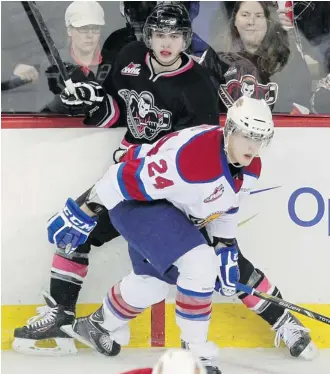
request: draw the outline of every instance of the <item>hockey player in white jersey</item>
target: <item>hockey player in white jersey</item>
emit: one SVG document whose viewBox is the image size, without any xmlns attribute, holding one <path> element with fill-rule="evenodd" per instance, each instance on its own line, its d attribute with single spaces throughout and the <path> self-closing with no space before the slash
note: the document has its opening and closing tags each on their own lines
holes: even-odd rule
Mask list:
<svg viewBox="0 0 330 374">
<path fill-rule="evenodd" d="M 110 167 L 106 174 L 99 180 L 86 197 L 85 203 L 79 206 L 70 198 L 67 202 L 65 208 L 50 220 L 48 230 L 49 240 L 68 252 L 74 251 L 76 247 L 84 243 L 97 222 L 92 206 L 99 204 L 106 206 L 115 226 L 129 244 L 129 251 L 134 271 L 111 289 L 104 299 L 103 306 L 87 318 L 77 319 L 73 326 L 73 335 L 105 355 L 117 355 L 121 345 L 128 343 L 129 337 L 127 322 L 149 306 L 164 299 L 168 291 L 168 284 L 177 284 L 176 309 L 176 321 L 181 330 L 182 344 L 200 357 L 208 373 L 221 373 L 216 363 L 217 349 L 207 338 L 214 284 L 217 277 L 219 291 L 227 297 L 236 294 L 235 284 L 239 279 L 237 243 L 235 239 L 237 226 L 237 213 L 241 199 L 246 192 L 251 190 L 253 184 L 260 174 L 261 164 L 258 153 L 271 142 L 274 130 L 271 113 L 265 102 L 244 97 L 239 99 L 228 113 L 224 134 L 218 127 L 201 126 L 170 134 L 152 145 L 133 146 L 127 153 L 125 162 Z M 179 209 L 166 209 L 166 203 L 160 202 L 161 227 L 152 226 L 153 219 L 147 227 L 139 227 L 139 221 L 145 221 L 141 214 L 148 216 L 148 204 L 142 210 L 140 203 L 127 203 L 125 200 L 152 201 L 166 199 Z M 198 229 L 204 226 L 216 250 L 209 245 Z M 292 345 L 302 338 L 296 323 L 295 334 L 290 335 Z M 306 340 L 302 350 L 311 350 L 312 342 Z M 233 176 L 234 167 L 241 166 L 237 175 Z M 194 227 L 186 218 L 199 226 Z"/>
<path fill-rule="evenodd" d="M 273 136 L 273 124 L 270 111 L 264 102 L 244 97 L 238 100 L 228 114 L 224 134 L 218 127 L 202 126 L 170 134 L 152 145 L 133 146 L 127 153 L 125 162 L 112 166 L 90 191 L 84 204 L 79 207 L 73 200 L 69 199 L 63 211 L 52 218 L 48 227 L 49 240 L 69 253 L 85 241 L 97 222 L 91 206 L 99 204 L 106 206 L 117 229 L 129 243 L 129 251 L 134 271 L 112 288 L 104 299 L 103 306 L 88 318 L 75 320 L 73 328 L 76 337 L 107 355 L 119 354 L 121 344 L 127 344 L 129 338 L 127 326 L 128 321 L 135 317 L 147 307 L 164 299 L 168 291 L 168 284 L 177 284 L 176 316 L 183 344 L 201 357 L 208 373 L 220 373 L 215 361 L 217 352 L 212 342 L 206 342 L 212 302 L 212 294 L 215 278 L 219 278 L 219 291 L 227 297 L 236 294 L 235 282 L 239 279 L 237 260 L 237 245 L 236 241 L 237 213 L 242 196 L 251 189 L 261 170 L 261 163 L 258 155 L 261 149 L 269 144 Z M 125 202 L 126 200 L 153 201 L 165 198 L 179 209 L 166 209 L 166 204 L 152 202 L 150 210 L 148 204 L 141 209 L 141 203 Z M 204 226 L 215 247 L 215 251 L 186 217 L 200 228 Z M 290 335 L 291 343 L 298 342 L 299 327 Z M 146 222 L 144 216 L 159 214 L 150 219 L 149 226 L 139 226 L 140 221 Z M 312 347 L 310 338 L 302 348 L 308 352 Z M 239 175 L 232 176 L 234 166 L 240 166 Z M 152 226 L 154 220 L 159 226 Z M 284 314 L 282 320 L 287 318 Z"/>
</svg>

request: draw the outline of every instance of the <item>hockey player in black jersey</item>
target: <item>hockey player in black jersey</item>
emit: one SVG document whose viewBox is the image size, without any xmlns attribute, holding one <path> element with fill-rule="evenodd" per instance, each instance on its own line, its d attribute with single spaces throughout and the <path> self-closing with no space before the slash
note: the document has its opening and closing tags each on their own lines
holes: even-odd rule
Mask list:
<svg viewBox="0 0 330 374">
<path fill-rule="evenodd" d="M 119 54 L 111 73 L 104 82 L 103 89 L 95 88 L 92 84 L 77 86 L 77 94 L 81 101 L 91 103 L 86 115 L 85 124 L 103 127 L 109 127 L 116 125 L 127 127 L 127 131 L 123 145 L 149 142 L 153 142 L 168 132 L 203 123 L 212 124 L 218 124 L 218 114 L 225 109 L 220 107 L 217 93 L 211 83 L 207 70 L 203 68 L 184 52 L 190 44 L 192 35 L 191 24 L 188 13 L 183 5 L 160 4 L 148 18 L 143 31 L 144 42 L 133 42 L 124 47 Z M 144 121 L 140 122 L 136 120 L 140 114 L 134 109 L 140 101 L 143 104 L 143 96 L 148 96 L 151 101 L 149 108 L 150 117 L 160 117 L 159 121 L 149 123 Z M 73 105 L 78 101 L 74 98 L 63 93 L 63 101 L 68 105 Z M 163 122 L 163 113 L 167 113 L 171 120 Z"/>
<path fill-rule="evenodd" d="M 123 150 L 117 151 L 114 156 L 117 162 L 128 144 L 152 143 L 164 135 L 176 130 L 201 124 L 217 124 L 220 110 L 217 93 L 204 69 L 184 52 L 191 42 L 192 30 L 188 12 L 184 6 L 171 4 L 159 4 L 148 18 L 143 31 L 144 43 L 136 41 L 128 44 L 120 52 L 111 73 L 105 81 L 103 88 L 95 82 L 74 83 L 78 97 L 73 97 L 64 92 L 61 96 L 64 104 L 73 107 L 82 103 L 87 104 L 87 116 L 84 122 L 89 125 L 108 127 L 112 125 L 127 126 L 127 131 L 121 146 Z M 38 310 L 38 316 L 31 319 L 27 325 L 16 329 L 14 333 L 15 339 L 13 346 L 15 350 L 26 353 L 65 354 L 75 352 L 74 343 L 58 328 L 63 324 L 73 322 L 77 299 L 88 269 L 88 256 L 92 245 L 98 247 L 119 236 L 109 220 L 106 209 L 99 217 L 98 225 L 90 236 L 88 242 L 81 246 L 70 256 L 59 250 L 54 256 L 51 271 L 50 294 L 44 294 L 47 306 Z M 55 348 L 39 348 L 34 345 L 36 340 L 55 338 L 59 346 Z"/>
</svg>

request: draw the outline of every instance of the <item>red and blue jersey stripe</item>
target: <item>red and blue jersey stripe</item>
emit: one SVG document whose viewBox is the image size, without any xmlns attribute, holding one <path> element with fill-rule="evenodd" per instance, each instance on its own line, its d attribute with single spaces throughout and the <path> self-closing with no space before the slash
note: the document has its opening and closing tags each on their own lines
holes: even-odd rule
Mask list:
<svg viewBox="0 0 330 374">
<path fill-rule="evenodd" d="M 141 179 L 140 174 L 143 168 L 145 160 L 143 158 L 141 159 L 134 160 L 122 163 L 119 168 L 117 174 L 117 178 L 120 189 L 123 196 L 126 200 L 130 200 L 147 201 L 153 200 L 147 193 L 144 184 Z"/>
</svg>

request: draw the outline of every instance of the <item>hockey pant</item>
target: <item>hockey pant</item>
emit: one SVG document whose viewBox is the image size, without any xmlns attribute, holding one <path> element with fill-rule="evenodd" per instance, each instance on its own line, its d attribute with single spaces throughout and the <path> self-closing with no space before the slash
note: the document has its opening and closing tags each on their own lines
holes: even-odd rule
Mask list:
<svg viewBox="0 0 330 374">
<path fill-rule="evenodd" d="M 196 246 L 206 244 L 204 237 L 180 211 L 168 202 L 162 201 L 144 203 L 132 201 L 125 201 L 112 210 L 111 218 L 116 227 L 121 226 L 122 235 L 129 243 L 133 243 L 138 232 L 141 237 L 136 249 L 133 245 L 129 245 L 129 252 L 132 262 L 134 273 L 138 275 L 148 275 L 170 284 L 176 284 L 178 273 L 177 267 L 172 265 L 181 256 Z M 92 245 L 98 247 L 120 235 L 109 220 L 109 216 L 106 211 L 99 218 L 98 224 L 91 234 L 87 242 L 81 246 L 70 256 L 65 255 L 59 250 L 54 256 L 51 277 L 51 294 L 59 304 L 74 309 L 82 285 L 88 269 L 88 256 Z M 247 284 L 259 290 L 281 298 L 279 290 L 269 282 L 266 276 L 239 252 L 240 282 Z M 256 313 L 272 326 L 283 313 L 283 309 L 266 301 L 261 300 L 254 296 L 238 293 L 239 299 L 250 309 Z M 152 234 L 157 257 L 154 263 L 154 267 L 150 265 L 150 255 L 148 245 Z M 163 245 L 167 248 L 163 252 L 158 249 Z M 142 246 L 142 242 L 147 244 Z"/>
</svg>

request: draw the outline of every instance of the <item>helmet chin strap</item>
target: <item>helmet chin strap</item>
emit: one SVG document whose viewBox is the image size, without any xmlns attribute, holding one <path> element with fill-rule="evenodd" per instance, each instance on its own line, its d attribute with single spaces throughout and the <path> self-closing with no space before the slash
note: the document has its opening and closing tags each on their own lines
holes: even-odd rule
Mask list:
<svg viewBox="0 0 330 374">
<path fill-rule="evenodd" d="M 154 50 L 150 50 L 150 54 L 153 59 L 160 65 L 163 67 L 170 67 L 174 65 L 179 59 L 181 56 L 181 54 L 179 54 L 175 61 L 170 64 L 164 64 L 159 61 L 155 55 L 153 51 Z"/>
</svg>

